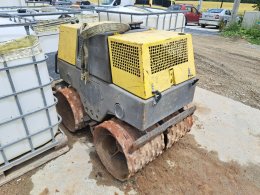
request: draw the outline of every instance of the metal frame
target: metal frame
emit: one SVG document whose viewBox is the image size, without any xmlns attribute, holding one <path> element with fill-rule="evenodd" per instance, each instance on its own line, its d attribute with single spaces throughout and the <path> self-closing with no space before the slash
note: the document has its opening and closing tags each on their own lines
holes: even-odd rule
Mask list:
<svg viewBox="0 0 260 195">
<path fill-rule="evenodd" d="M 28 8 L 40 8 L 45 7 L 47 6 L 43 6 L 39 5 L 41 6 L 0 6 L 0 9 L 13 9 Z"/>
<path fill-rule="evenodd" d="M 37 4 L 41 4 L 45 5 L 46 4 L 50 5 L 50 1 L 25 1 L 25 2 L 28 7 L 28 4 L 33 4 L 35 6 Z"/>
<path fill-rule="evenodd" d="M 146 100 L 142 99 L 119 87 L 113 84 L 109 84 L 94 76 L 90 75 L 88 82 L 82 81 L 80 76 L 82 71 L 77 67 L 73 66 L 66 62 L 58 59 L 58 68 L 60 73 L 60 77 L 67 83 L 74 87 L 79 94 L 86 112 L 91 119 L 96 121 L 101 122 L 109 115 L 113 115 L 140 130 L 140 131 L 144 131 L 159 121 L 182 108 L 192 102 L 196 85 L 195 78 L 189 80 L 163 91 L 161 100 L 154 106 L 154 98 L 152 97 Z M 177 100 L 172 104 L 172 99 Z M 123 114 L 117 114 L 121 112 Z"/>
<path fill-rule="evenodd" d="M 157 136 L 164 132 L 165 130 L 171 126 L 175 125 L 180 122 L 185 118 L 192 115 L 195 112 L 196 108 L 195 106 L 192 107 L 187 109 L 187 110 L 180 112 L 180 113 L 164 123 L 160 125 L 151 131 L 148 132 L 144 135 L 139 138 L 134 142 L 129 150 L 129 153 L 131 153 L 134 151 L 135 151 L 140 148 L 148 142 L 155 138 Z"/>
<path fill-rule="evenodd" d="M 4 11 L 6 8 L 9 13 L 10 11 L 10 9 L 19 9 L 23 8 L 34 9 L 43 8 L 47 7 L 43 5 L 40 5 L 36 6 L 0 6 L 0 10 Z M 58 10 L 71 11 L 75 11 L 75 9 L 68 7 L 70 6 L 66 6 L 62 5 L 64 6 L 56 5 L 58 6 L 52 6 L 54 7 Z M 93 10 L 93 11 L 95 10 L 95 6 L 91 5 L 87 6 L 88 5 L 80 6 L 83 7 L 79 10 L 84 11 Z M 15 12 L 18 10 L 14 10 Z"/>
<path fill-rule="evenodd" d="M 78 14 L 82 12 L 80 11 L 68 11 L 66 12 L 54 12 L 38 13 L 21 13 L 11 14 L 9 15 L 18 16 L 24 17 L 33 16 L 45 16 L 58 15 L 73 14 Z"/>
<path fill-rule="evenodd" d="M 23 20 L 26 22 L 31 22 L 36 21 L 35 17 L 40 16 L 45 16 L 62 15 L 73 14 L 75 16 L 77 14 L 79 14 L 83 12 L 81 11 L 65 11 L 61 12 L 57 12 L 43 13 L 17 13 L 13 14 L 7 13 L 0 13 L 0 17 L 9 18 L 10 21 L 14 20 L 15 23 L 17 18 L 20 23 L 22 19 Z M 31 16 L 32 18 L 32 20 L 24 17 L 28 17 Z"/>
<path fill-rule="evenodd" d="M 31 14 L 27 13 L 16 13 L 12 14 L 8 13 L 2 13 L 2 15 L 0 11 L 0 17 L 4 17 L 9 18 L 12 22 L 12 18 L 13 19 L 15 23 L 17 18 L 18 19 L 20 23 L 22 19 L 26 22 L 29 22 L 36 21 L 35 17 L 40 16 L 62 15 L 69 14 L 73 14 L 74 16 L 83 12 L 84 11 L 90 11 L 95 12 L 98 14 L 99 20 L 100 22 L 101 18 L 100 13 L 106 13 L 106 18 L 109 22 L 110 18 L 110 14 L 117 14 L 120 22 L 122 21 L 122 15 L 127 15 L 131 17 L 131 22 L 133 22 L 133 17 L 136 16 L 142 16 L 146 18 L 144 26 L 149 28 L 149 17 L 155 16 L 157 17 L 156 24 L 156 28 L 158 28 L 159 22 L 159 18 L 163 16 L 163 25 L 162 23 L 163 30 L 171 30 L 175 31 L 179 29 L 180 29 L 181 32 L 184 32 L 185 17 L 183 17 L 182 23 L 182 27 L 177 28 L 176 26 L 178 21 L 179 15 L 183 13 L 183 11 L 165 11 L 159 12 L 139 13 L 125 12 L 117 11 L 106 9 L 100 9 L 93 7 L 88 7 L 76 11 L 70 8 L 57 6 L 56 9 L 61 10 L 61 12 L 41 13 L 35 13 Z M 166 23 L 166 16 L 170 16 L 169 23 L 169 28 L 165 29 Z M 171 28 L 171 24 L 173 17 L 174 14 L 176 14 L 174 28 Z M 0 7 L 0 9 L 3 8 L 27 8 L 25 7 L 13 7 L 9 6 L 11 7 Z M 137 8 L 147 10 L 145 7 L 139 7 Z M 27 16 L 31 16 L 32 20 L 24 17 L 29 17 Z M 124 6 L 126 7 L 130 7 L 130 6 Z M 131 7 L 135 7 L 136 6 L 132 6 Z M 157 8 L 152 8 L 155 9 Z"/>
<path fill-rule="evenodd" d="M 0 28 L 12 27 L 16 27 L 21 26 L 28 27 L 33 25 L 37 23 L 35 22 L 25 22 L 23 23 L 6 24 L 0 24 Z"/>
<path fill-rule="evenodd" d="M 63 80 L 75 88 L 79 94 L 86 112 L 91 119 L 100 122 L 108 115 L 113 115 L 142 131 L 145 130 L 162 119 L 175 112 L 192 101 L 196 85 L 193 82 L 195 78 L 184 82 L 162 92 L 163 96 L 158 104 L 154 105 L 154 99 L 153 97 L 146 100 L 142 99 L 119 87 L 111 83 L 110 64 L 106 61 L 110 58 L 105 56 L 109 53 L 107 46 L 100 48 L 96 45 L 103 45 L 107 43 L 106 38 L 111 34 L 108 33 L 90 38 L 88 44 L 89 59 L 88 60 L 90 77 L 88 82 L 82 81 L 81 79 L 81 70 L 80 55 L 76 53 L 77 57 L 76 67 L 60 59 L 57 60 L 57 64 L 60 76 Z M 116 115 L 119 113 L 116 104 L 122 108 L 123 116 Z M 79 36 L 78 45 L 78 49 L 82 45 L 82 41 Z M 168 103 L 172 101 L 173 98 L 177 100 L 174 105 Z M 138 30 L 131 30 L 129 33 L 141 30 Z M 150 113 L 152 117 L 146 118 Z M 92 59 L 91 57 L 96 56 L 98 57 Z M 108 101 L 103 101 L 105 99 Z"/>
<path fill-rule="evenodd" d="M 95 13 L 95 6 L 91 5 L 81 5 L 80 8 L 81 13 L 83 11 L 93 11 L 91 12 Z M 69 11 L 74 11 L 75 9 L 69 7 L 63 6 L 56 6 L 54 7 L 58 10 Z"/>
<path fill-rule="evenodd" d="M 39 10 L 41 8 L 46 8 L 46 6 L 42 5 L 38 6 L 3 6 L 5 7 L 1 6 L 0 9 L 0 13 L 13 12 L 17 13 L 17 9 L 24 9 Z M 67 11 L 80 11 L 78 12 L 87 11 L 93 11 L 93 12 L 95 11 L 95 7 L 93 6 L 85 6 L 79 10 L 76 10 L 69 7 L 63 6 L 52 6 L 54 7 L 58 10 Z"/>
<path fill-rule="evenodd" d="M 54 124 L 51 123 L 49 109 L 53 107 L 57 104 L 57 100 L 58 99 L 54 98 L 54 103 L 48 106 L 47 103 L 44 91 L 43 92 L 44 87 L 51 86 L 52 80 L 50 77 L 50 81 L 46 84 L 42 84 L 38 67 L 38 63 L 39 64 L 47 60 L 47 56 L 45 56 L 45 59 L 37 61 L 34 55 L 32 55 L 32 63 L 20 64 L 15 66 L 9 67 L 7 66 L 7 62 L 4 60 L 3 64 L 4 64 L 4 68 L 1 68 L 0 71 L 5 71 L 12 89 L 12 94 L 0 97 L 0 100 L 13 96 L 14 96 L 19 112 L 19 117 L 13 118 L 7 121 L 0 123 L 0 127 L 5 124 L 12 122 L 16 120 L 21 119 L 23 123 L 26 132 L 26 136 L 20 139 L 5 145 L 0 145 L 0 152 L 4 160 L 4 164 L 0 168 L 0 173 L 6 170 L 39 154 L 59 144 L 59 141 L 55 140 L 55 137 L 53 129 L 55 126 L 59 125 L 61 121 L 61 118 L 58 114 L 58 122 Z M 32 66 L 33 64 L 38 81 L 38 86 L 36 87 L 21 91 L 16 91 L 10 71 L 11 69 L 20 68 L 26 66 Z M 40 89 L 44 107 L 41 108 L 29 113 L 24 114 L 20 103 L 18 95 L 30 91 Z M 48 121 L 48 127 L 36 132 L 37 133 L 30 134 L 28 128 L 27 123 L 25 117 L 41 111 L 42 111 L 45 110 Z M 4 149 L 10 146 L 26 139 L 29 141 L 31 151 L 19 158 L 14 160 L 8 160 L 5 154 Z M 32 137 L 46 131 L 50 131 L 51 135 L 51 144 L 44 146 L 40 146 L 37 150 L 33 145 L 32 141 Z M 29 35 L 29 27 L 32 23 L 26 23 L 22 24 L 18 24 L 20 26 L 24 26 L 27 35 Z M 0 27 L 10 27 L 17 26 L 17 24 L 11 25 L 0 25 Z M 31 49 L 32 53 L 33 53 L 33 49 Z M 4 59 L 4 55 L 2 58 Z M 62 131 L 63 137 L 64 135 Z"/>
<path fill-rule="evenodd" d="M 148 24 L 149 18 L 149 16 L 157 16 L 156 28 L 158 28 L 159 18 L 160 16 L 164 16 L 163 23 L 163 30 L 172 30 L 176 31 L 177 29 L 181 29 L 181 32 L 185 32 L 184 31 L 185 26 L 183 24 L 185 24 L 185 17 L 183 17 L 182 25 L 182 27 L 178 28 L 176 27 L 177 21 L 178 18 L 180 13 L 182 13 L 183 12 L 169 11 L 159 12 L 153 13 L 155 12 L 143 13 L 137 13 L 127 12 L 117 11 L 102 9 L 97 9 L 96 12 L 98 13 L 99 21 L 101 21 L 101 18 L 100 13 L 106 13 L 106 17 L 108 21 L 110 20 L 109 15 L 110 14 L 117 14 L 119 18 L 119 22 L 121 23 L 122 19 L 122 15 L 130 15 L 131 19 L 131 22 L 133 22 L 133 16 L 142 16 L 146 17 L 146 21 L 144 25 L 144 26 L 149 28 Z M 169 25 L 169 29 L 165 29 L 165 21 L 166 15 L 170 15 Z M 176 14 L 175 24 L 174 28 L 171 28 L 171 23 L 173 15 L 174 14 Z M 139 6 L 138 8 L 140 8 Z M 146 10 L 145 8 L 144 10 Z"/>
</svg>

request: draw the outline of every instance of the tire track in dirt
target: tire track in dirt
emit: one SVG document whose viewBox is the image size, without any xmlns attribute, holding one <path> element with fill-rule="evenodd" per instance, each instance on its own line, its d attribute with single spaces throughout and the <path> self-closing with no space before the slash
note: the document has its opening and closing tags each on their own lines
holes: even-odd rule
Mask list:
<svg viewBox="0 0 260 195">
<path fill-rule="evenodd" d="M 192 135 L 189 134 L 173 145 L 173 147 L 169 149 L 139 172 L 132 178 L 128 181 L 123 183 L 117 181 L 105 171 L 97 155 L 93 154 L 91 158 L 95 168 L 94 168 L 90 177 L 94 177 L 99 185 L 117 186 L 127 194 L 130 189 L 134 189 L 138 194 L 146 195 L 171 194 L 252 194 L 252 195 L 260 193 L 260 180 L 259 176 L 260 172 L 260 167 L 255 165 L 241 166 L 235 162 L 226 163 L 219 160 L 217 153 L 208 151 L 202 148 L 197 144 Z"/>
<path fill-rule="evenodd" d="M 236 40 L 236 41 L 216 36 L 212 37 L 193 36 L 195 55 L 195 61 L 197 68 L 198 77 L 200 78 L 199 85 L 201 87 L 241 102 L 247 105 L 260 109 L 260 49 L 251 47 L 249 44 L 241 40 Z"/>
</svg>

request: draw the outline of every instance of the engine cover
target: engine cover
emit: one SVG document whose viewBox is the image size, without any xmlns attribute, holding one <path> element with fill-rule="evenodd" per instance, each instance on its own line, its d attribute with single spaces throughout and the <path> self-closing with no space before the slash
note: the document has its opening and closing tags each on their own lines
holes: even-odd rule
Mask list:
<svg viewBox="0 0 260 195">
<path fill-rule="evenodd" d="M 195 70 L 194 59 L 191 35 L 187 34 L 179 33 L 168 31 L 149 30 L 144 32 L 127 33 L 110 36 L 108 38 L 109 43 L 110 59 L 112 74 L 112 79 L 113 83 L 139 97 L 147 99 L 153 96 L 155 91 L 162 92 L 174 85 L 181 83 L 195 77 Z"/>
</svg>

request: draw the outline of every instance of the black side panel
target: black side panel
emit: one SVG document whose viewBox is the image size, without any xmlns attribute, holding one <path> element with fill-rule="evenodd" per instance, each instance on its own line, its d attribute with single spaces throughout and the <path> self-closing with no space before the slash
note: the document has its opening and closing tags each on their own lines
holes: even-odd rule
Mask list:
<svg viewBox="0 0 260 195">
<path fill-rule="evenodd" d="M 108 42 L 107 40 L 108 36 L 106 35 L 98 35 L 89 39 L 88 44 L 89 60 L 88 58 L 89 66 L 89 70 L 90 74 L 97 77 L 106 82 L 111 83 L 112 83 L 111 69 L 110 64 L 109 55 Z"/>
</svg>

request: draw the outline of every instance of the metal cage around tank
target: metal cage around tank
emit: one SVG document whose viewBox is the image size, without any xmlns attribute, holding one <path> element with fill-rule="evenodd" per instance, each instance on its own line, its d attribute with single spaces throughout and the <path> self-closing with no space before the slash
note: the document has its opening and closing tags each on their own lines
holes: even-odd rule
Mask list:
<svg viewBox="0 0 260 195">
<path fill-rule="evenodd" d="M 184 14 L 178 11 L 165 11 L 160 9 L 152 8 L 154 10 L 158 10 L 155 12 L 149 11 L 147 8 L 143 7 L 137 7 L 138 9 L 142 9 L 148 12 L 139 12 L 141 13 L 126 11 L 117 11 L 112 9 L 114 8 L 108 9 L 96 9 L 97 14 L 98 12 L 99 21 L 113 21 L 123 23 L 127 23 L 142 22 L 141 26 L 145 28 L 154 28 L 160 30 L 162 30 L 184 32 L 185 26 L 185 19 L 186 21 Z M 124 8 L 132 7 L 136 8 L 136 6 L 125 6 Z"/>
<path fill-rule="evenodd" d="M 0 122 L 0 130 L 5 125 L 13 123 L 19 119 L 23 126 L 26 136 L 18 138 L 11 142 L 4 144 L 0 143 L 0 155 L 4 161 L 0 165 L 0 174 L 9 169 L 44 152 L 58 145 L 59 141 L 56 139 L 55 135 L 58 131 L 58 126 L 61 121 L 61 117 L 50 110 L 55 108 L 56 103 L 57 105 L 57 100 L 53 95 L 53 103 L 49 104 L 48 105 L 46 87 L 51 91 L 51 84 L 53 80 L 49 77 L 49 82 L 43 83 L 41 75 L 39 68 L 39 64 L 44 63 L 47 59 L 47 55 L 42 59 L 37 59 L 31 48 L 32 55 L 31 58 L 32 62 L 12 65 L 9 66 L 7 61 L 4 61 L 5 57 L 1 53 L 2 63 L 2 67 L 0 68 L 0 72 L 4 73 L 10 85 L 11 89 L 11 93 L 4 95 L 0 97 L 0 101 L 3 101 L 8 98 L 13 98 L 19 112 L 18 116 Z M 25 68 L 30 66 L 34 69 L 35 74 L 37 78 L 38 85 L 35 87 L 27 88 L 23 90 L 17 90 L 14 84 L 14 79 L 10 71 L 17 70 L 20 68 Z M 24 112 L 20 101 L 20 97 L 26 93 L 36 91 L 34 90 L 38 90 L 42 99 L 43 106 L 29 112 Z M 29 130 L 28 117 L 40 112 L 45 112 L 48 123 L 48 125 L 44 128 L 36 131 L 31 134 Z M 11 158 L 7 158 L 6 151 L 8 147 L 13 146 L 18 143 L 23 141 L 26 140 L 29 142 L 30 149 L 28 151 L 24 152 L 17 156 Z M 36 136 L 40 134 L 45 132 L 49 132 L 51 139 L 47 141 L 40 145 L 34 145 L 33 142 Z M 17 24 L 12 24 L 0 25 L 0 29 L 9 27 L 24 26 L 25 28 L 26 35 L 29 35 L 29 26 L 34 23 L 19 23 Z M 53 116 L 57 116 L 57 120 L 56 118 L 53 123 Z M 65 135 L 61 132 L 63 137 Z M 5 112 L 3 109 L 1 112 Z M 35 121 L 36 123 L 40 121 Z"/>
</svg>

